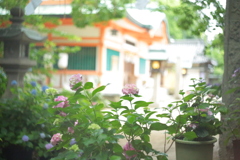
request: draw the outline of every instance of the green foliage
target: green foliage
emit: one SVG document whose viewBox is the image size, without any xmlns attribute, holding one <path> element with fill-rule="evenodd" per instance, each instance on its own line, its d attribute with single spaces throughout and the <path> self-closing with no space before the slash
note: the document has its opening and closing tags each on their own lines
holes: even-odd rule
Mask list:
<svg viewBox="0 0 240 160">
<path fill-rule="evenodd" d="M 16 145 L 25 149 L 29 149 L 36 154 L 37 157 L 50 157 L 55 153 L 47 153 L 45 147 L 46 142 L 48 142 L 51 134 L 49 126 L 46 124 L 36 124 L 41 118 L 45 118 L 49 116 L 49 114 L 45 108 L 48 106 L 47 102 L 42 98 L 46 96 L 45 92 L 42 91 L 40 86 L 34 82 L 30 82 L 30 81 L 25 83 L 23 88 L 14 85 L 10 88 L 13 93 L 14 97 L 9 99 L 0 99 L 0 124 L 1 128 L 0 133 L 0 139 L 2 140 L 0 144 L 0 148 L 2 149 Z M 28 141 L 23 141 L 22 138 L 25 134 L 29 139 Z"/>
<path fill-rule="evenodd" d="M 7 79 L 6 75 L 3 70 L 4 69 L 0 68 L 0 98 L 4 93 L 5 92 L 7 85 Z"/>
<path fill-rule="evenodd" d="M 214 75 L 221 76 L 223 75 L 224 67 L 224 45 L 223 38 L 224 40 L 223 34 L 218 34 L 220 35 L 217 35 L 213 41 L 206 47 L 206 55 L 217 62 L 217 64 L 218 65 L 214 66 Z"/>
<path fill-rule="evenodd" d="M 71 14 L 75 25 L 82 28 L 96 23 L 103 22 L 103 24 L 110 20 L 114 19 L 118 19 L 124 17 L 126 12 L 125 13 L 126 5 L 131 3 L 134 1 L 130 0 L 110 0 L 112 1 L 106 0 L 105 1 L 99 0 L 73 0 L 71 6 L 72 4 L 72 12 Z"/>
<path fill-rule="evenodd" d="M 53 160 L 62 159 L 73 159 L 79 156 L 83 159 L 107 159 L 111 160 L 126 159 L 125 156 L 132 156 L 136 159 L 152 159 L 152 157 L 158 157 L 158 159 L 167 160 L 167 155 L 152 148 L 150 141 L 150 135 L 152 130 L 162 130 L 166 129 L 166 125 L 160 123 L 157 119 L 151 118 L 152 115 L 156 113 L 156 111 L 152 111 L 147 107 L 152 103 L 138 100 L 142 96 L 138 95 L 123 95 L 118 102 L 111 102 L 107 108 L 101 101 L 95 101 L 94 99 L 99 96 L 100 92 L 104 90 L 106 86 L 100 86 L 94 89 L 93 82 L 88 82 L 84 83 L 80 81 L 74 85 L 72 89 L 77 90 L 72 94 L 64 94 L 68 97 L 64 102 L 66 105 L 61 104 L 57 100 L 61 94 L 50 95 L 46 98 L 50 100 L 50 106 L 54 106 L 47 109 L 51 116 L 46 119 L 41 119 L 38 123 L 46 123 L 50 125 L 53 124 L 51 131 L 55 133 L 61 133 L 61 141 L 48 151 L 58 150 L 60 151 L 57 157 L 53 158 Z M 131 143 L 133 150 L 125 150 L 119 143 L 119 139 L 122 139 L 125 138 L 127 142 Z M 70 142 L 74 139 L 74 144 Z M 60 104 L 62 106 L 55 107 Z M 62 114 L 64 111 L 65 115 Z"/>
</svg>

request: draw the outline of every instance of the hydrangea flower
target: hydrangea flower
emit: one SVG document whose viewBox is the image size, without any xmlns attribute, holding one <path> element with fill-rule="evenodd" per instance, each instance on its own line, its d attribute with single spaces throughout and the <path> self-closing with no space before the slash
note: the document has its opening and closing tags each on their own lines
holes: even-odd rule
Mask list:
<svg viewBox="0 0 240 160">
<path fill-rule="evenodd" d="M 52 148 L 54 146 L 50 143 L 49 143 L 45 145 L 45 148 L 48 150 Z"/>
<path fill-rule="evenodd" d="M 68 132 L 73 134 L 74 132 L 74 131 L 73 127 L 68 127 Z"/>
<path fill-rule="evenodd" d="M 25 134 L 22 138 L 22 140 L 26 142 L 27 141 L 29 140 L 29 137 L 26 135 Z"/>
<path fill-rule="evenodd" d="M 12 80 L 11 85 L 13 85 L 13 86 L 18 84 L 18 82 L 16 80 Z"/>
<path fill-rule="evenodd" d="M 42 91 L 45 92 L 49 87 L 45 85 L 42 86 Z"/>
<path fill-rule="evenodd" d="M 58 142 L 62 140 L 62 134 L 58 133 L 57 133 L 53 135 L 50 141 L 52 145 L 56 145 Z"/>
<path fill-rule="evenodd" d="M 43 108 L 46 109 L 48 108 L 48 104 L 46 103 L 44 103 Z"/>
<path fill-rule="evenodd" d="M 78 124 L 78 120 L 77 119 L 74 123 L 74 127 L 75 126 Z"/>
<path fill-rule="evenodd" d="M 127 160 L 131 160 L 132 158 L 138 156 L 136 155 L 137 154 L 133 155 L 130 156 L 126 154 L 126 151 L 135 151 L 135 149 L 130 142 L 128 142 L 124 145 L 126 146 L 123 146 L 124 156 L 125 156 Z"/>
<path fill-rule="evenodd" d="M 74 85 L 75 85 L 80 82 L 82 82 L 82 75 L 80 74 L 74 74 L 76 75 L 72 75 L 69 80 L 70 82 L 70 87 L 72 90 L 76 90 L 80 88 L 81 87 L 79 87 L 75 89 L 73 89 Z"/>
<path fill-rule="evenodd" d="M 76 142 L 75 138 L 72 138 L 70 141 L 70 145 L 74 145 Z"/>
<path fill-rule="evenodd" d="M 213 115 L 212 111 L 208 108 L 204 109 L 198 109 L 198 111 L 202 112 L 206 112 L 208 116 L 209 114 L 209 116 Z"/>
<path fill-rule="evenodd" d="M 193 124 L 189 124 L 189 128 L 190 127 L 194 129 L 196 129 L 198 126 L 198 124 L 192 123 Z"/>
<path fill-rule="evenodd" d="M 68 115 L 66 113 L 61 111 L 59 114 L 60 116 L 64 116 L 64 117 Z"/>
<path fill-rule="evenodd" d="M 88 129 L 92 129 L 95 130 L 100 129 L 100 126 L 98 124 L 92 123 L 89 127 L 88 125 Z"/>
<path fill-rule="evenodd" d="M 136 86 L 135 84 L 126 84 L 122 90 L 123 94 L 127 95 L 134 94 L 138 94 L 139 90 Z"/>
<path fill-rule="evenodd" d="M 47 137 L 46 136 L 45 133 L 40 133 L 40 137 L 43 138 Z"/>
<path fill-rule="evenodd" d="M 35 81 L 31 81 L 30 84 L 34 87 L 36 87 L 37 83 Z"/>
<path fill-rule="evenodd" d="M 58 93 L 57 89 L 51 88 L 49 88 L 45 90 L 46 94 L 50 95 L 54 95 Z"/>
<path fill-rule="evenodd" d="M 61 108 L 64 108 L 68 106 L 68 102 L 67 99 L 69 98 L 62 96 L 59 96 L 53 100 L 56 101 L 63 101 L 61 102 L 52 108 L 59 108 L 57 107 Z"/>
<path fill-rule="evenodd" d="M 34 89 L 32 89 L 31 92 L 32 95 L 36 95 L 37 93 L 38 92 Z"/>
</svg>

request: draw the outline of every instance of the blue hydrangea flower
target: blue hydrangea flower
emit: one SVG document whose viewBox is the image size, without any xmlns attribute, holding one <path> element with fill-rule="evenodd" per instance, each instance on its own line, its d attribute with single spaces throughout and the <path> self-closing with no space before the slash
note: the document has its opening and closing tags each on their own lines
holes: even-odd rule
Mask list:
<svg viewBox="0 0 240 160">
<path fill-rule="evenodd" d="M 45 133 L 40 133 L 40 137 L 43 138 L 47 137 L 46 136 Z"/>
<path fill-rule="evenodd" d="M 31 81 L 30 84 L 34 87 L 36 87 L 37 83 L 35 81 Z"/>
<path fill-rule="evenodd" d="M 46 90 L 46 89 L 50 88 L 48 86 L 44 85 L 42 87 L 42 91 L 45 92 Z"/>
<path fill-rule="evenodd" d="M 25 134 L 22 138 L 22 140 L 26 142 L 27 141 L 29 140 L 29 137 L 26 135 Z"/>
<path fill-rule="evenodd" d="M 52 148 L 54 146 L 50 143 L 49 143 L 45 145 L 45 148 L 48 150 Z"/>
<path fill-rule="evenodd" d="M 75 138 L 72 138 L 70 141 L 70 145 L 74 145 L 76 142 Z"/>
<path fill-rule="evenodd" d="M 30 68 L 29 67 L 28 72 L 32 72 L 32 68 Z"/>
<path fill-rule="evenodd" d="M 38 92 L 34 89 L 32 89 L 31 92 L 32 95 L 36 95 L 37 93 Z"/>
<path fill-rule="evenodd" d="M 17 85 L 18 84 L 16 80 L 12 80 L 11 85 Z"/>
<path fill-rule="evenodd" d="M 48 104 L 46 102 L 45 104 L 44 102 L 43 109 L 47 109 L 48 108 Z"/>
</svg>

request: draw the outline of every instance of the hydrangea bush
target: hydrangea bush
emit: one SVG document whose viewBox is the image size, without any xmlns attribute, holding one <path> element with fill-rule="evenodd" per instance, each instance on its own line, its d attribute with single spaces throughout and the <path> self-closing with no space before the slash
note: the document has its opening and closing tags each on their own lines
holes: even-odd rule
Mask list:
<svg viewBox="0 0 240 160">
<path fill-rule="evenodd" d="M 50 127 L 46 124 L 36 124 L 41 118 L 50 116 L 49 112 L 46 109 L 48 108 L 48 104 L 45 100 L 46 95 L 45 91 L 48 86 L 42 86 L 38 84 L 34 81 L 26 81 L 23 87 L 18 87 L 18 81 L 14 80 L 10 83 L 11 85 L 11 90 L 14 96 L 8 99 L 0 99 L 0 127 L 1 125 L 0 134 L 0 149 L 2 150 L 3 154 L 0 154 L 0 159 L 5 159 L 7 155 L 4 154 L 5 150 L 10 149 L 15 146 L 31 151 L 32 156 L 36 158 L 43 157 L 51 157 L 55 152 L 46 152 L 45 145 L 50 139 L 52 134 L 50 131 Z"/>
<path fill-rule="evenodd" d="M 47 94 L 50 96 L 47 99 L 51 101 L 50 105 L 48 109 L 49 113 L 55 115 L 48 118 L 40 120 L 39 123 L 45 123 L 53 124 L 52 130 L 54 133 L 51 138 L 51 140 L 46 144 L 46 148 L 50 153 L 54 150 L 59 150 L 59 155 L 51 160 L 66 159 L 105 160 L 111 160 L 152 159 L 156 156 L 158 160 L 167 160 L 167 155 L 152 148 L 150 141 L 150 135 L 152 130 L 159 130 L 159 124 L 158 119 L 151 118 L 149 117 L 157 112 L 150 110 L 148 106 L 152 103 L 138 100 L 140 97 L 138 88 L 133 84 L 126 85 L 122 90 L 123 94 L 118 102 L 110 102 L 109 106 L 104 106 L 104 103 L 94 102 L 94 96 L 96 96 L 108 86 L 105 85 L 94 88 L 92 82 L 83 83 L 81 74 L 71 76 L 70 81 L 70 87 L 75 93 L 74 95 L 67 97 L 57 94 Z M 119 140 L 124 138 L 126 141 L 126 145 L 121 146 Z M 50 92 L 49 88 L 46 92 Z"/>
</svg>

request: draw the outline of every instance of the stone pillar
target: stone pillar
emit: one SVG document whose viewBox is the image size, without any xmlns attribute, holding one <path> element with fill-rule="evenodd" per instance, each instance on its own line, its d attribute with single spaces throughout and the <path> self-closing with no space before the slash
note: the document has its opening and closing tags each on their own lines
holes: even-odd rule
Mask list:
<svg viewBox="0 0 240 160">
<path fill-rule="evenodd" d="M 235 93 L 230 94 L 226 94 L 226 90 L 227 92 L 230 88 L 237 87 L 233 85 L 235 84 L 230 84 L 229 81 L 230 80 L 235 69 L 240 67 L 240 0 L 227 0 L 225 20 L 224 41 L 224 53 L 225 51 L 224 60 L 224 71 L 222 88 L 223 94 L 223 102 L 227 105 L 225 106 L 229 106 L 236 97 Z M 231 139 L 227 145 L 226 146 L 224 141 L 228 138 L 226 131 L 224 134 L 220 135 L 219 146 L 220 144 L 219 156 L 220 154 L 220 160 L 233 160 L 233 151 Z M 230 108 L 229 108 L 232 113 L 235 109 L 239 109 L 239 106 L 235 106 Z M 226 115 L 221 117 L 223 122 L 228 115 Z M 230 126 L 226 126 L 226 130 L 230 130 Z M 230 124 L 231 127 L 234 127 L 234 124 Z"/>
<path fill-rule="evenodd" d="M 10 27 L 6 28 L 0 28 L 0 41 L 3 41 L 4 45 L 4 51 L 3 58 L 0 59 L 0 65 L 3 69 L 7 76 L 8 81 L 7 88 L 5 92 L 2 97 L 3 98 L 11 98 L 12 96 L 10 89 L 12 80 L 16 80 L 17 81 L 19 86 L 23 86 L 23 79 L 25 74 L 29 68 L 37 64 L 36 63 L 35 61 L 29 59 L 29 44 L 31 43 L 40 42 L 44 41 L 47 37 L 40 34 L 38 32 L 24 27 L 22 24 L 24 21 L 24 12 L 23 8 L 15 7 L 10 10 L 11 16 L 10 20 L 12 23 Z"/>
</svg>

